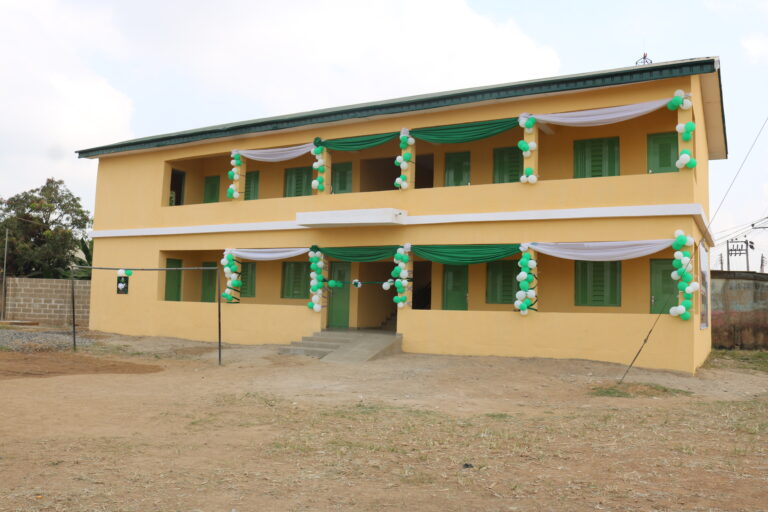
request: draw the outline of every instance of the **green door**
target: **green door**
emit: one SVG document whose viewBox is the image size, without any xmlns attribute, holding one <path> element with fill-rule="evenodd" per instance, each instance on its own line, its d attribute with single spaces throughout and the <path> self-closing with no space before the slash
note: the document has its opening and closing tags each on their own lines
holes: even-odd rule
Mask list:
<svg viewBox="0 0 768 512">
<path fill-rule="evenodd" d="M 349 317 L 350 287 L 351 264 L 348 262 L 331 262 L 330 275 L 329 279 L 339 281 L 344 281 L 344 286 L 340 288 L 334 288 L 330 289 L 330 293 L 328 317 L 328 328 L 349 328 Z"/>
<path fill-rule="evenodd" d="M 468 305 L 467 301 L 468 295 L 468 269 L 467 265 L 444 265 L 443 296 L 443 310 L 468 310 Z"/>
<path fill-rule="evenodd" d="M 172 271 L 165 271 L 166 276 L 165 289 L 165 301 L 181 301 L 181 279 L 182 271 Z M 182 260 L 169 258 L 166 262 L 166 268 L 182 268 Z"/>
<path fill-rule="evenodd" d="M 206 176 L 204 180 L 204 203 L 213 203 L 219 201 L 220 176 Z"/>
<path fill-rule="evenodd" d="M 201 289 L 201 302 L 216 302 L 216 271 L 203 270 L 201 273 L 202 284 Z M 203 262 L 201 267 L 212 268 L 217 268 L 217 262 Z"/>
<path fill-rule="evenodd" d="M 651 277 L 650 288 L 651 292 L 650 307 L 650 313 L 655 314 L 664 313 L 668 312 L 671 307 L 677 305 L 678 299 L 678 291 L 677 284 L 679 283 L 671 278 L 671 273 L 675 270 L 672 264 L 673 259 L 652 259 L 650 262 L 650 273 Z"/>
</svg>

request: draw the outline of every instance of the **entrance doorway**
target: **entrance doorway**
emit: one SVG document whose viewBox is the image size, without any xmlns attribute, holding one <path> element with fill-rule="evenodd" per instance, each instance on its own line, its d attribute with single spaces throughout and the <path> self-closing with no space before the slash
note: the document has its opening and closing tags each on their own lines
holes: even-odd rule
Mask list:
<svg viewBox="0 0 768 512">
<path fill-rule="evenodd" d="M 468 265 L 444 265 L 443 293 L 443 310 L 468 310 Z"/>
<path fill-rule="evenodd" d="M 650 300 L 650 314 L 658 314 L 668 312 L 672 306 L 677 306 L 678 300 L 678 290 L 677 285 L 678 281 L 671 279 L 670 275 L 675 269 L 672 264 L 672 259 L 650 259 L 650 277 L 651 281 L 650 286 L 651 295 Z"/>
<path fill-rule="evenodd" d="M 350 300 L 350 289 L 348 284 L 342 287 L 330 289 L 329 306 L 327 324 L 328 328 L 349 328 Z M 332 261 L 330 268 L 330 275 L 329 279 L 348 283 L 351 279 L 351 264 L 348 262 L 342 262 Z"/>
</svg>

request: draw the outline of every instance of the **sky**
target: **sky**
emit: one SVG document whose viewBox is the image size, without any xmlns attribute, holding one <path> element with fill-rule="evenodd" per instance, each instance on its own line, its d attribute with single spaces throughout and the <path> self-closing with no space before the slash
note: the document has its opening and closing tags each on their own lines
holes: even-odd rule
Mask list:
<svg viewBox="0 0 768 512">
<path fill-rule="evenodd" d="M 691 0 L 681 3 L 553 0 L 539 3 L 503 0 L 397 0 L 389 1 L 329 0 L 268 2 L 261 0 L 152 0 L 0 0 L 0 198 L 42 185 L 47 177 L 62 178 L 88 209 L 93 209 L 97 161 L 76 159 L 76 150 L 138 137 L 268 116 L 431 92 L 630 66 L 646 51 L 654 62 L 709 56 L 720 56 L 729 159 L 710 162 L 711 213 L 715 212 L 768 113 L 768 0 Z M 768 131 L 766 127 L 710 227 L 718 240 L 768 215 Z M 757 246 L 749 262 L 754 271 L 763 253 L 768 259 L 768 229 L 747 233 Z M 719 268 L 720 245 L 713 250 L 712 267 Z M 742 256 L 731 268 L 744 269 L 746 262 Z"/>
</svg>

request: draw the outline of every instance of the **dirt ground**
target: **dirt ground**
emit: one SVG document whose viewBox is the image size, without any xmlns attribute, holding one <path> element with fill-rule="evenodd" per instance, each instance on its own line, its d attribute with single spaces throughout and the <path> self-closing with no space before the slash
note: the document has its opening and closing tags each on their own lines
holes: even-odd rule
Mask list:
<svg viewBox="0 0 768 512">
<path fill-rule="evenodd" d="M 730 368 L 702 369 L 696 377 L 634 369 L 622 389 L 612 386 L 625 369 L 617 365 L 571 360 L 433 356 L 401 354 L 361 364 L 337 365 L 299 356 L 279 356 L 273 347 L 225 347 L 223 367 L 218 366 L 213 345 L 176 339 L 134 338 L 96 333 L 78 354 L 64 352 L 0 353 L 0 511 L 190 511 L 419 510 L 423 511 L 624 510 L 749 511 L 768 509 L 768 373 Z"/>
</svg>

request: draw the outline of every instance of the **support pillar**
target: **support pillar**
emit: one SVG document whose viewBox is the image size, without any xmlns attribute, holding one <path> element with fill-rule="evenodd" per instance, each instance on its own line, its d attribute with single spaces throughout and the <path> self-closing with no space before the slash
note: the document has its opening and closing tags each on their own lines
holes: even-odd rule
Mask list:
<svg viewBox="0 0 768 512">
<path fill-rule="evenodd" d="M 533 175 L 537 177 L 537 181 L 540 177 L 539 160 L 539 128 L 538 123 L 533 126 L 531 134 L 524 130 L 524 139 L 528 144 L 535 143 L 536 147 L 536 150 L 531 151 L 531 156 L 523 159 L 523 169 L 529 168 L 529 167 L 533 169 Z"/>
</svg>

